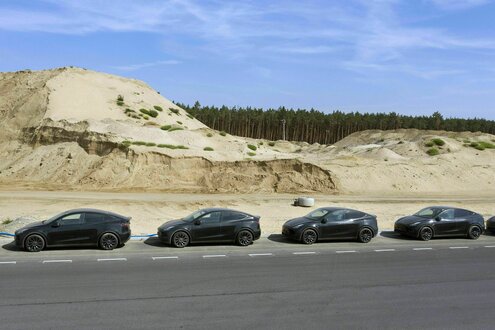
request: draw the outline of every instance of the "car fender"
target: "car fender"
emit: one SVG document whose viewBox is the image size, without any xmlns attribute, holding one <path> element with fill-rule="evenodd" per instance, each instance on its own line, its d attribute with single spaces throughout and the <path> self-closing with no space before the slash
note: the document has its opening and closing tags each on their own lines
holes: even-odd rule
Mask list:
<svg viewBox="0 0 495 330">
<path fill-rule="evenodd" d="M 24 248 L 25 241 L 27 238 L 28 237 L 34 234 L 36 234 L 42 236 L 45 242 L 45 246 L 49 247 L 47 235 L 44 233 L 40 231 L 32 231 L 34 232 L 30 232 L 24 235 L 24 237 L 22 241 L 22 245 Z"/>
<path fill-rule="evenodd" d="M 189 237 L 189 241 L 190 243 L 193 242 L 192 239 L 192 235 L 189 229 L 185 228 L 179 228 L 177 229 L 171 233 L 168 242 L 170 244 L 172 244 L 172 238 L 177 232 L 181 231 L 186 232 L 186 233 Z"/>
</svg>

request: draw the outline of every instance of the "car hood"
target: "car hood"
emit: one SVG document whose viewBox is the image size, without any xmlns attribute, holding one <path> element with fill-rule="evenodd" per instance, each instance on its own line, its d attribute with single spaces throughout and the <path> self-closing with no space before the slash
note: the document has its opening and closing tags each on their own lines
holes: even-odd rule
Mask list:
<svg viewBox="0 0 495 330">
<path fill-rule="evenodd" d="M 286 221 L 288 222 L 285 222 L 284 226 L 293 227 L 300 224 L 304 223 L 308 223 L 313 221 L 309 219 L 304 217 L 298 217 L 300 218 L 296 218 Z"/>
<path fill-rule="evenodd" d="M 180 220 L 173 220 L 166 222 L 159 227 L 158 229 L 161 230 L 165 230 L 166 228 L 173 227 L 177 226 L 182 225 L 185 223 L 184 221 L 179 219 Z"/>
<path fill-rule="evenodd" d="M 420 222 L 427 222 L 431 220 L 431 219 L 421 217 L 413 215 L 409 216 L 407 216 L 399 219 L 399 220 L 396 221 L 396 225 L 397 224 L 409 225 L 419 221 Z"/>
<path fill-rule="evenodd" d="M 43 226 L 45 224 L 41 221 L 36 221 L 38 222 L 34 222 L 26 225 L 21 228 L 20 228 L 16 231 L 19 231 L 32 228 Z"/>
</svg>

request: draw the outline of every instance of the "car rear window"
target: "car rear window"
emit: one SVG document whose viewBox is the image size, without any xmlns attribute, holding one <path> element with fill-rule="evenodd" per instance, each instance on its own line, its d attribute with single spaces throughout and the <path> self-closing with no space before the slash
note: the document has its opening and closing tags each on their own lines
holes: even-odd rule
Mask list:
<svg viewBox="0 0 495 330">
<path fill-rule="evenodd" d="M 93 213 L 86 213 L 85 216 L 85 222 L 91 224 L 99 223 L 103 222 L 107 219 L 107 215 L 103 214 Z"/>
<path fill-rule="evenodd" d="M 358 211 L 350 211 L 346 213 L 345 218 L 346 219 L 356 219 L 364 217 L 366 214 L 362 212 Z"/>
<path fill-rule="evenodd" d="M 461 209 L 456 209 L 455 212 L 455 217 L 458 218 L 466 217 L 472 215 L 473 213 L 469 211 Z"/>
</svg>

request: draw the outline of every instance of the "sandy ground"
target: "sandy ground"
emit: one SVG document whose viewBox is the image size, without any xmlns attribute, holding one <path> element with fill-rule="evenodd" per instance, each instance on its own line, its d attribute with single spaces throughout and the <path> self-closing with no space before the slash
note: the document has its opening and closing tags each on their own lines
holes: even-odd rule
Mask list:
<svg viewBox="0 0 495 330">
<path fill-rule="evenodd" d="M 419 196 L 351 195 L 310 195 L 316 199 L 316 205 L 312 208 L 295 207 L 291 205 L 296 195 L 282 194 L 171 194 L 149 193 L 121 193 L 42 191 L 18 191 L 0 191 L 0 225 L 0 229 L 13 231 L 23 223 L 15 221 L 6 226 L 1 223 L 9 219 L 13 220 L 22 217 L 33 217 L 41 220 L 71 208 L 88 207 L 110 210 L 125 215 L 132 216 L 132 229 L 134 234 L 155 233 L 157 227 L 165 221 L 182 217 L 200 208 L 209 207 L 225 207 L 237 209 L 260 216 L 263 235 L 267 235 L 280 232 L 282 224 L 290 218 L 301 216 L 318 207 L 335 206 L 354 208 L 377 215 L 380 229 L 392 229 L 394 221 L 401 216 L 413 213 L 424 207 L 432 205 L 448 205 L 466 208 L 481 213 L 486 219 L 495 214 L 495 195 L 424 195 Z"/>
</svg>

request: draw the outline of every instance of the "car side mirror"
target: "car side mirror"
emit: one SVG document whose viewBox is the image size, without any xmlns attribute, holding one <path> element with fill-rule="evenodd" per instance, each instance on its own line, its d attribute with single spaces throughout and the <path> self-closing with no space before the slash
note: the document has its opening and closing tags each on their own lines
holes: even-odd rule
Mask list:
<svg viewBox="0 0 495 330">
<path fill-rule="evenodd" d="M 436 216 L 435 219 L 437 221 L 441 221 L 441 217 L 440 216 Z"/>
<path fill-rule="evenodd" d="M 322 224 L 325 224 L 329 221 L 325 218 L 323 218 L 321 221 Z"/>
<path fill-rule="evenodd" d="M 194 221 L 195 226 L 196 225 L 200 225 L 201 223 L 202 222 L 198 219 Z"/>
<path fill-rule="evenodd" d="M 60 225 L 59 221 L 54 221 L 51 226 L 51 227 L 55 228 L 60 227 Z"/>
</svg>

